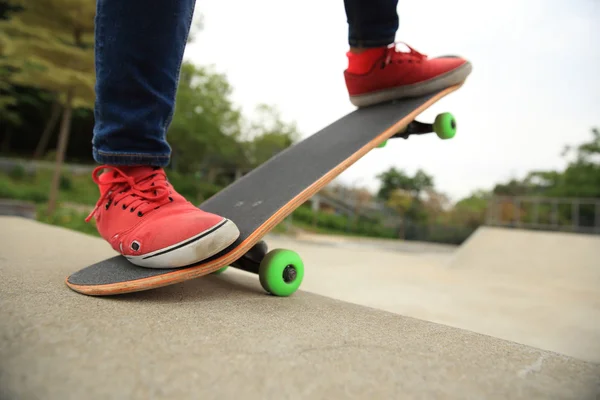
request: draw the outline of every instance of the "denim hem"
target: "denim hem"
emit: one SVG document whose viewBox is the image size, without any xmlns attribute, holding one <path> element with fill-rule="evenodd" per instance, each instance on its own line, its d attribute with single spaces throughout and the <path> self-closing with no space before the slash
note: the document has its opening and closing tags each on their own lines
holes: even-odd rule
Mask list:
<svg viewBox="0 0 600 400">
<path fill-rule="evenodd" d="M 395 42 L 395 36 L 385 37 L 387 38 L 377 39 L 368 39 L 366 40 L 353 38 L 349 38 L 349 44 L 351 47 L 370 48 L 387 46 Z"/>
<path fill-rule="evenodd" d="M 93 147 L 93 157 L 95 161 L 101 164 L 114 165 L 126 165 L 130 166 L 137 165 L 155 166 L 160 167 L 166 167 L 170 161 L 170 155 L 134 153 L 111 152 L 101 151 Z"/>
</svg>

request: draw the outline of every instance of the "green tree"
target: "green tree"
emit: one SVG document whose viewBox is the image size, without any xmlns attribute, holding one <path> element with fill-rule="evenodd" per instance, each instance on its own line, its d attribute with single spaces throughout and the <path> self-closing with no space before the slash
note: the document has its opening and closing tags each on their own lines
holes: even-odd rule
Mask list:
<svg viewBox="0 0 600 400">
<path fill-rule="evenodd" d="M 469 196 L 458 201 L 450 212 L 450 221 L 457 225 L 464 225 L 475 228 L 481 225 L 485 222 L 485 217 L 489 202 L 490 196 L 489 192 L 481 190 L 475 191 Z"/>
<path fill-rule="evenodd" d="M 406 224 L 421 223 L 426 222 L 429 215 L 424 205 L 421 200 L 421 194 L 426 190 L 434 193 L 434 184 L 433 177 L 429 175 L 421 169 L 417 170 L 414 176 L 410 176 L 403 171 L 397 169 L 393 167 L 377 176 L 380 181 L 380 187 L 377 194 L 378 199 L 385 201 L 388 206 L 395 209 L 403 215 Z"/>
<path fill-rule="evenodd" d="M 522 180 L 512 179 L 508 182 L 498 184 L 494 187 L 493 194 L 507 196 L 534 196 L 548 199 L 557 198 L 567 198 L 580 199 L 589 198 L 596 199 L 600 198 L 600 131 L 594 127 L 591 131 L 591 139 L 577 146 L 566 146 L 561 155 L 568 163 L 566 168 L 562 171 L 530 171 Z M 533 210 L 534 206 L 527 202 L 521 204 L 517 210 L 510 200 L 499 205 L 503 219 L 513 218 L 517 211 L 522 218 L 535 214 L 539 220 L 550 221 L 553 209 L 549 202 L 542 202 L 535 212 Z M 579 208 L 578 220 L 580 224 L 591 225 L 595 224 L 596 213 L 594 204 L 584 203 Z M 570 207 L 558 207 L 558 220 L 563 221 L 572 221 L 573 215 Z"/>
<path fill-rule="evenodd" d="M 22 119 L 16 107 L 18 103 L 18 93 L 14 92 L 14 87 L 8 83 L 7 78 L 10 73 L 7 69 L 0 67 L 0 121 L 4 127 L 5 133 L 4 137 L 0 146 L 0 151 L 8 153 L 12 132 L 22 124 Z"/>
<path fill-rule="evenodd" d="M 34 110 L 42 110 L 44 107 L 44 103 L 50 95 L 46 92 L 32 87 L 22 87 L 7 85 L 8 89 L 5 93 L 12 98 L 9 104 L 4 108 L 0 108 L 0 119 L 4 132 L 4 136 L 0 147 L 3 152 L 9 153 L 11 140 L 14 134 L 19 134 L 21 129 L 27 125 L 27 115 L 21 115 L 24 108 L 30 108 Z"/>
<path fill-rule="evenodd" d="M 168 132 L 168 137 L 173 150 L 173 169 L 185 174 L 190 173 L 200 173 L 203 180 L 209 183 L 217 183 L 219 175 L 223 174 L 232 179 L 254 168 L 289 146 L 299 137 L 296 124 L 283 121 L 280 113 L 275 107 L 263 104 L 257 107 L 254 119 L 244 119 L 239 109 L 235 107 L 230 97 L 232 89 L 225 75 L 215 72 L 212 68 L 197 66 L 186 61 L 182 66 L 174 117 Z M 229 180 L 219 183 L 228 184 Z"/>
<path fill-rule="evenodd" d="M 173 150 L 173 168 L 182 173 L 189 173 L 202 171 L 207 173 L 207 181 L 214 181 L 218 169 L 244 163 L 243 156 L 243 150 L 238 140 L 241 129 L 241 114 L 230 99 L 232 88 L 224 75 L 215 72 L 210 68 L 197 66 L 185 61 L 182 66 L 180 80 L 176 100 L 175 113 L 168 132 L 168 138 Z"/>
<path fill-rule="evenodd" d="M 7 150 L 10 142 L 11 135 L 14 129 L 19 127 L 22 123 L 21 118 L 16 107 L 18 103 L 18 93 L 16 93 L 14 86 L 10 84 L 9 79 L 12 73 L 12 68 L 0 64 L 0 120 L 5 128 L 5 136 L 0 147 L 1 150 Z M 17 4 L 12 4 L 5 0 L 0 1 L 0 22 L 8 19 L 11 12 L 15 12 L 21 8 Z M 0 30 L 0 55 L 1 59 L 5 59 L 6 34 Z"/>
<path fill-rule="evenodd" d="M 414 176 L 409 176 L 404 172 L 393 167 L 388 170 L 378 175 L 377 177 L 380 181 L 380 187 L 377 196 L 381 199 L 387 201 L 393 192 L 399 189 L 409 192 L 417 200 L 424 189 L 433 189 L 434 185 L 433 177 L 429 175 L 421 169 L 417 170 Z"/>
<path fill-rule="evenodd" d="M 264 104 L 260 104 L 255 108 L 256 117 L 248 123 L 245 131 L 247 134 L 247 157 L 251 164 L 251 167 L 257 167 L 296 142 L 300 137 L 296 123 L 289 123 L 284 121 L 279 110 L 276 107 Z"/>
<path fill-rule="evenodd" d="M 10 5 L 23 7 L 14 12 L 8 20 L 0 21 L 2 60 L 2 67 L 12 68 L 15 72 L 10 74 L 9 81 L 14 85 L 33 86 L 55 94 L 62 107 L 55 171 L 50 192 L 47 213 L 52 214 L 55 208 L 61 169 L 69 135 L 73 107 L 92 107 L 94 99 L 94 61 L 93 44 L 95 3 L 83 0 L 39 0 L 33 1 L 9 0 Z"/>
<path fill-rule="evenodd" d="M 600 198 L 600 130 L 594 127 L 591 131 L 591 139 L 574 148 L 567 148 L 564 154 L 566 159 L 573 154 L 573 160 L 569 163 L 567 167 L 560 177 L 556 177 L 553 182 L 553 187 L 550 193 L 551 196 L 570 197 L 579 197 Z"/>
<path fill-rule="evenodd" d="M 532 195 L 550 197 L 585 197 L 600 198 L 600 131 L 594 127 L 591 131 L 592 138 L 588 141 L 574 147 L 567 146 L 561 156 L 570 161 L 564 171 L 530 171 L 523 180 L 512 179 L 508 182 L 497 184 L 492 191 L 495 195 L 516 196 Z"/>
</svg>

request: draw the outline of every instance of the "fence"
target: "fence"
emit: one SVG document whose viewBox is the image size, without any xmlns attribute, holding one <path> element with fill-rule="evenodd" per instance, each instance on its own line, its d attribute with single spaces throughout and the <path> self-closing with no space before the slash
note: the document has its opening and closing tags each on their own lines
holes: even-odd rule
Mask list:
<svg viewBox="0 0 600 400">
<path fill-rule="evenodd" d="M 490 199 L 486 217 L 486 224 L 491 226 L 510 227 L 525 229 L 568 231 L 577 233 L 600 234 L 600 199 L 594 198 L 555 198 L 520 196 L 511 197 L 507 196 L 495 196 Z"/>
</svg>

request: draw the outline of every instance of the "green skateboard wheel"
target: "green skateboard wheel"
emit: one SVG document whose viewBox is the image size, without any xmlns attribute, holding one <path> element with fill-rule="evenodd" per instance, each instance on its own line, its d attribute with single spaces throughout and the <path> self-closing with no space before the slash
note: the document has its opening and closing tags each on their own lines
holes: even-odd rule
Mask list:
<svg viewBox="0 0 600 400">
<path fill-rule="evenodd" d="M 437 115 L 434 122 L 433 126 L 433 130 L 439 138 L 444 139 L 449 139 L 454 137 L 456 133 L 457 126 L 456 121 L 454 117 L 451 113 L 443 113 Z"/>
<path fill-rule="evenodd" d="M 385 140 L 385 141 L 381 143 L 376 147 L 381 148 L 382 148 L 386 146 L 388 140 Z"/>
<path fill-rule="evenodd" d="M 304 265 L 299 255 L 294 251 L 282 249 L 275 249 L 266 254 L 259 267 L 259 279 L 264 290 L 276 296 L 285 297 L 289 296 L 295 292 L 299 287 L 304 277 Z"/>
<path fill-rule="evenodd" d="M 213 272 L 212 274 L 217 275 L 221 274 L 222 273 L 227 269 L 229 268 L 229 266 L 225 266 Z"/>
</svg>

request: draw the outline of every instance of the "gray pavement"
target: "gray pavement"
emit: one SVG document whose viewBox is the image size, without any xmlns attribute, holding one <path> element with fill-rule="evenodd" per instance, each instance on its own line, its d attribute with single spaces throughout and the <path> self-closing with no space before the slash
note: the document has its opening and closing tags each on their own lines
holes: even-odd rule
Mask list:
<svg viewBox="0 0 600 400">
<path fill-rule="evenodd" d="M 402 255 L 392 251 L 329 248 L 277 239 L 273 243 L 299 249 L 307 265 L 306 289 L 286 299 L 266 296 L 255 276 L 237 270 L 146 292 L 107 298 L 88 297 L 71 291 L 64 284 L 65 276 L 85 265 L 115 254 L 101 239 L 15 217 L 0 217 L 0 245 L 0 399 L 163 399 L 223 399 L 241 396 L 247 399 L 419 398 L 452 399 L 478 398 L 501 399 L 596 399 L 600 391 L 600 364 L 506 340 L 363 305 L 372 288 L 392 290 L 391 282 L 403 279 L 418 288 L 433 270 L 448 261 L 445 254 Z M 369 272 L 372 265 L 397 266 L 396 275 Z M 342 264 L 347 266 L 349 279 L 338 279 L 338 292 L 333 291 Z M 378 263 L 361 266 L 374 255 Z M 343 300 L 355 293 L 352 304 Z"/>
<path fill-rule="evenodd" d="M 366 248 L 363 243 L 356 245 L 350 240 L 324 238 L 319 245 L 283 239 L 269 240 L 270 245 L 296 249 L 311 268 L 302 286 L 303 290 L 337 299 L 468 330 L 567 355 L 600 364 L 600 236 L 545 232 L 532 232 L 488 227 L 480 229 L 462 246 L 453 252 L 442 252 L 419 243 L 405 243 L 393 249 L 388 241 L 370 241 L 372 247 Z M 410 251 L 398 251 L 400 247 L 413 247 Z"/>
</svg>

